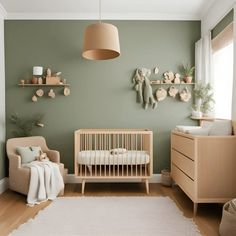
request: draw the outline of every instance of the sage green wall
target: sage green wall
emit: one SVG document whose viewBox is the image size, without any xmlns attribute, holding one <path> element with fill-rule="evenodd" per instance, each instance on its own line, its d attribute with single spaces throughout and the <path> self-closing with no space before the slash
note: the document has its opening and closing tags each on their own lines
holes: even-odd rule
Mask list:
<svg viewBox="0 0 236 236">
<path fill-rule="evenodd" d="M 62 160 L 72 173 L 73 169 L 73 131 L 82 128 L 148 128 L 154 131 L 154 172 L 156 173 L 169 166 L 170 156 L 170 131 L 178 124 L 190 125 L 195 123 L 189 118 L 191 103 L 183 103 L 169 97 L 163 102 L 159 103 L 156 110 L 149 109 L 145 110 L 136 101 L 136 95 L 132 87 L 131 80 L 134 70 L 138 67 L 153 68 L 158 65 L 162 74 L 167 70 L 177 71 L 178 66 L 183 62 L 194 64 L 194 44 L 200 37 L 200 21 L 113 21 L 119 30 L 121 50 L 121 55 L 118 59 L 107 61 L 89 61 L 81 58 L 81 52 L 83 33 L 90 21 L 6 21 L 5 26 L 6 58 L 6 95 L 7 119 L 12 112 L 17 112 L 24 117 L 39 113 L 45 113 L 44 121 L 45 125 L 44 129 L 36 128 L 35 133 L 46 137 L 49 147 L 60 151 Z M 33 65 L 40 65 L 51 68 L 56 71 L 63 71 L 62 75 L 71 85 L 71 96 L 67 97 L 60 95 L 61 89 L 55 89 L 57 94 L 55 99 L 43 97 L 36 103 L 30 102 L 35 89 L 31 88 L 17 88 L 18 80 L 29 78 Z M 7 121 L 7 138 L 11 137 L 12 127 Z"/>
</svg>

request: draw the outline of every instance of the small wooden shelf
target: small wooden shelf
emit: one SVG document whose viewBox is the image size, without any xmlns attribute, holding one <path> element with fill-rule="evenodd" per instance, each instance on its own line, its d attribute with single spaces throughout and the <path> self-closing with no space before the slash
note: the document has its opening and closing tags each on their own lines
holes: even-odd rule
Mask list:
<svg viewBox="0 0 236 236">
<path fill-rule="evenodd" d="M 217 118 L 213 117 L 196 117 L 192 116 L 189 118 L 196 120 L 214 120 Z"/>
<path fill-rule="evenodd" d="M 18 84 L 18 86 L 23 87 L 68 87 L 71 85 L 69 84 L 58 84 L 54 85 L 46 84 Z"/>
<path fill-rule="evenodd" d="M 159 84 L 152 81 L 150 81 L 150 84 L 153 85 L 160 85 L 163 86 L 161 85 L 169 86 L 176 85 L 176 86 L 180 85 L 184 85 L 182 86 L 187 85 L 195 85 L 195 83 L 159 83 Z"/>
</svg>

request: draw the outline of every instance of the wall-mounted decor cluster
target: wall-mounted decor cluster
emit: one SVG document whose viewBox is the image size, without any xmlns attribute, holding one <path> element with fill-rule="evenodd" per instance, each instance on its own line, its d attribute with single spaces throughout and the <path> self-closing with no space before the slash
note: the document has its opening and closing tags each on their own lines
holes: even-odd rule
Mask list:
<svg viewBox="0 0 236 236">
<path fill-rule="evenodd" d="M 183 80 L 181 80 L 181 76 L 179 73 L 175 73 L 171 71 L 166 71 L 161 79 L 155 79 L 149 80 L 152 73 L 150 69 L 144 68 L 140 68 L 136 69 L 134 76 L 132 80 L 134 84 L 134 88 L 137 93 L 137 98 L 138 102 L 143 104 L 145 109 L 147 109 L 149 104 L 154 110 L 157 106 L 157 103 L 164 100 L 168 95 L 173 98 L 179 98 L 183 102 L 188 102 L 191 98 L 191 93 L 187 87 L 187 85 L 193 85 L 192 81 L 192 77 L 194 69 L 194 67 L 188 67 L 187 69 L 182 65 L 186 70 L 189 69 L 190 71 L 186 80 L 187 72 L 183 73 Z M 159 71 L 159 67 L 155 67 L 153 70 L 154 75 L 158 75 Z M 151 85 L 159 85 L 155 92 L 153 96 L 153 90 Z M 184 88 L 180 88 L 184 85 Z"/>
<path fill-rule="evenodd" d="M 45 69 L 45 75 L 43 75 L 43 67 L 39 66 L 34 66 L 33 69 L 33 75 L 31 80 L 26 80 L 22 79 L 18 85 L 22 87 L 41 87 L 41 88 L 36 91 L 34 95 L 33 93 L 32 100 L 33 102 L 37 102 L 39 97 L 40 98 L 45 95 L 50 98 L 54 98 L 57 96 L 52 88 L 48 89 L 50 90 L 46 93 L 42 87 L 63 87 L 64 88 L 63 92 L 64 96 L 69 96 L 70 94 L 70 90 L 69 86 L 71 85 L 67 84 L 67 83 L 66 79 L 62 79 L 60 78 L 61 72 L 57 72 L 53 73 L 52 72 L 50 68 Z"/>
</svg>

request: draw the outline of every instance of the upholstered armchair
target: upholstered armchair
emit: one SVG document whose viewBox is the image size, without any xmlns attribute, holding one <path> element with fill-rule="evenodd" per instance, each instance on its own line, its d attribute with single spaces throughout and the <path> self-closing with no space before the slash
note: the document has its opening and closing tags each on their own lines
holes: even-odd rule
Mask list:
<svg viewBox="0 0 236 236">
<path fill-rule="evenodd" d="M 59 151 L 51 150 L 48 148 L 45 140 L 44 137 L 38 136 L 34 136 L 30 137 L 26 137 L 7 139 L 6 149 L 9 160 L 9 187 L 10 189 L 15 191 L 26 195 L 28 194 L 30 178 L 30 169 L 28 168 L 23 168 L 21 165 L 21 156 L 17 154 L 16 149 L 17 148 L 15 147 L 40 146 L 43 152 L 45 152 L 50 160 L 51 161 L 57 163 L 59 166 L 60 171 L 63 178 L 64 180 L 64 164 L 60 163 L 60 155 Z M 64 190 L 60 192 L 60 196 L 64 194 Z"/>
</svg>

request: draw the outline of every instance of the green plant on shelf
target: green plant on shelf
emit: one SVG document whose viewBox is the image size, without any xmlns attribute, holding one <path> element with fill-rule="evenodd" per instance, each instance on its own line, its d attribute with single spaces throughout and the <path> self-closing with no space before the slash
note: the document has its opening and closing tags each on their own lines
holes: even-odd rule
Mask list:
<svg viewBox="0 0 236 236">
<path fill-rule="evenodd" d="M 192 68 L 189 64 L 182 64 L 180 67 L 180 72 L 183 76 L 184 77 L 193 77 L 195 69 L 194 65 Z"/>
<path fill-rule="evenodd" d="M 210 83 L 198 82 L 200 83 L 197 83 L 195 88 L 194 90 L 195 104 L 193 107 L 195 110 L 200 109 L 201 112 L 206 113 L 212 110 L 214 106 L 213 106 L 215 102 L 213 96 L 213 92 Z"/>
</svg>

